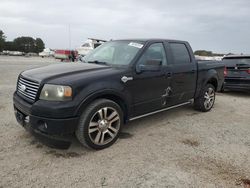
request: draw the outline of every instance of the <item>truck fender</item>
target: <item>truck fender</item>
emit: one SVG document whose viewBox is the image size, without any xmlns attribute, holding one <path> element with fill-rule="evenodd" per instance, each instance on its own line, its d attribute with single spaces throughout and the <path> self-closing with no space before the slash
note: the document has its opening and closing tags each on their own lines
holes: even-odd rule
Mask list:
<svg viewBox="0 0 250 188">
<path fill-rule="evenodd" d="M 124 117 L 126 122 L 127 120 L 131 110 L 130 109 L 131 99 L 125 95 L 126 94 L 120 92 L 113 89 L 101 89 L 103 90 L 98 90 L 90 94 L 82 100 L 80 104 L 76 110 L 76 113 L 79 117 L 84 110 L 90 103 L 96 99 L 101 98 L 106 98 L 112 100 L 120 105 L 124 113 Z"/>
<path fill-rule="evenodd" d="M 208 70 L 202 81 L 202 82 L 198 88 L 197 87 L 197 91 L 195 97 L 196 98 L 200 96 L 200 93 L 202 89 L 203 88 L 207 85 L 206 84 L 210 83 L 214 85 L 217 91 L 218 89 L 218 75 L 216 71 L 217 70 L 212 69 L 210 70 Z"/>
</svg>

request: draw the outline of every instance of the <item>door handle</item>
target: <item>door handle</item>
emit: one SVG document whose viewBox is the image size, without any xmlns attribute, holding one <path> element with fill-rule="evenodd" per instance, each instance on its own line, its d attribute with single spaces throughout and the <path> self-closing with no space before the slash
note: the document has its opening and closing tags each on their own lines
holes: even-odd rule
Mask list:
<svg viewBox="0 0 250 188">
<path fill-rule="evenodd" d="M 195 70 L 191 70 L 191 73 L 195 73 Z"/>
<path fill-rule="evenodd" d="M 172 74 L 173 73 L 170 72 L 166 73 L 166 77 L 169 78 L 173 77 L 172 76 Z"/>
</svg>

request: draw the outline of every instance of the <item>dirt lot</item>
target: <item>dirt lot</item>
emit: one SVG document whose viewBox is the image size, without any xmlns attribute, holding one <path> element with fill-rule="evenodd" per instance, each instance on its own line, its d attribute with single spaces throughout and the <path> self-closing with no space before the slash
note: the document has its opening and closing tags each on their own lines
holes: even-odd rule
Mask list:
<svg viewBox="0 0 250 188">
<path fill-rule="evenodd" d="M 250 179 L 250 94 L 245 93 L 229 92 L 217 95 L 216 103 L 213 110 L 208 113 L 201 113 L 193 110 L 192 106 L 188 106 L 162 113 L 149 117 L 131 122 L 124 129 L 121 137 L 116 144 L 109 148 L 101 151 L 93 151 L 85 149 L 75 139 L 69 150 L 59 150 L 50 148 L 40 143 L 16 123 L 13 112 L 12 95 L 15 89 L 16 79 L 19 73 L 23 70 L 54 63 L 53 59 L 30 58 L 20 57 L 8 57 L 0 56 L 0 159 L 0 187 L 118 187 L 227 187 L 243 187 L 242 179 Z"/>
</svg>

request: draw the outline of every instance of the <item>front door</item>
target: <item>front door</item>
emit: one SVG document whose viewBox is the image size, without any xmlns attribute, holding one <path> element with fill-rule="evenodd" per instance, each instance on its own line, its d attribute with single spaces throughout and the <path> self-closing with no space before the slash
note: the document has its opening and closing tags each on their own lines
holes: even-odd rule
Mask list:
<svg viewBox="0 0 250 188">
<path fill-rule="evenodd" d="M 143 66 L 147 67 L 147 68 L 138 73 L 139 72 L 135 73 L 129 87 L 132 94 L 133 100 L 133 116 L 137 116 L 163 108 L 167 105 L 167 98 L 166 91 L 169 85 L 169 80 L 166 75 L 167 65 L 167 61 L 164 44 L 159 42 L 160 43 L 151 43 L 141 56 L 138 61 L 136 65 L 137 68 Z M 160 62 L 160 66 L 159 70 L 155 70 L 155 68 L 152 64 L 156 62 Z M 152 69 L 149 69 L 151 65 Z"/>
</svg>

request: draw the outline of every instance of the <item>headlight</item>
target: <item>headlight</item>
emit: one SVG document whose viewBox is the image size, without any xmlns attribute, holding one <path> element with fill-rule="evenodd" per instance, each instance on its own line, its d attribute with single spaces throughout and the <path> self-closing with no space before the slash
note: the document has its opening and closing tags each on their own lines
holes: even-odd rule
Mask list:
<svg viewBox="0 0 250 188">
<path fill-rule="evenodd" d="M 72 88 L 68 86 L 54 85 L 50 84 L 46 84 L 44 85 L 39 98 L 44 100 L 53 101 L 61 101 L 72 100 Z"/>
</svg>

